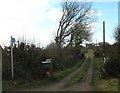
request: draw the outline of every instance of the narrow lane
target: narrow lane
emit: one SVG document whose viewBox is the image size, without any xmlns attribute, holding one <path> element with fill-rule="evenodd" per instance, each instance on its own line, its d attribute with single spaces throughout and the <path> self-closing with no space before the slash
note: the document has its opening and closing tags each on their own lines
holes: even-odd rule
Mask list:
<svg viewBox="0 0 120 93">
<path fill-rule="evenodd" d="M 79 68 L 64 78 L 58 82 L 56 82 L 56 83 L 45 86 L 39 86 L 34 88 L 26 89 L 14 90 L 17 91 L 62 91 L 65 89 L 62 89 L 65 84 L 70 80 L 71 80 L 71 78 L 77 74 L 84 66 L 86 61 L 79 67 Z"/>
<path fill-rule="evenodd" d="M 94 53 L 92 49 L 89 49 L 87 52 L 85 58 L 86 56 L 86 59 L 84 63 L 83 63 L 81 67 L 80 67 L 76 70 L 61 80 L 60 81 L 53 84 L 52 84 L 45 86 L 39 86 L 35 88 L 24 89 L 16 90 L 19 91 L 93 91 L 93 89 L 91 85 L 91 83 L 93 79 L 93 61 Z M 70 80 L 71 80 L 71 78 L 77 74 L 81 69 L 82 71 L 82 69 L 86 63 L 87 62 L 89 62 L 90 61 L 90 63 L 89 67 L 86 72 L 85 76 L 84 76 L 82 81 L 79 83 L 65 89 L 63 89 L 64 85 Z M 91 59 L 89 60 L 87 59 Z"/>
<path fill-rule="evenodd" d="M 92 86 L 91 83 L 93 79 L 93 60 L 91 60 L 91 62 L 87 71 L 81 82 L 77 84 L 66 89 L 64 90 L 67 91 L 94 91 Z"/>
</svg>

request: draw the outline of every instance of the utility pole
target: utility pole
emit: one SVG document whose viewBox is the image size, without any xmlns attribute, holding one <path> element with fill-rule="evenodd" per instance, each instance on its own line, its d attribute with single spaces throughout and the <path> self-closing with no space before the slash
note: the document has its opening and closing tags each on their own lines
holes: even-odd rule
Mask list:
<svg viewBox="0 0 120 93">
<path fill-rule="evenodd" d="M 120 27 L 120 0 L 118 3 L 118 27 Z"/>
<path fill-rule="evenodd" d="M 11 68 L 12 75 L 12 79 L 14 79 L 14 73 L 13 60 L 13 43 L 15 43 L 15 39 L 14 37 L 13 39 L 11 35 Z"/>
<path fill-rule="evenodd" d="M 105 57 L 105 21 L 103 21 L 103 61 Z"/>
</svg>

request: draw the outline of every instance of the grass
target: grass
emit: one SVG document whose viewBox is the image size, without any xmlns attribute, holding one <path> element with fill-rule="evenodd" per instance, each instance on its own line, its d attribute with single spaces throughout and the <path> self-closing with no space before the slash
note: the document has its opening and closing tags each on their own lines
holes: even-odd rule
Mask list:
<svg viewBox="0 0 120 93">
<path fill-rule="evenodd" d="M 39 86 L 43 84 L 46 85 L 46 84 L 50 84 L 51 82 L 47 79 L 42 79 L 40 80 L 34 80 L 30 81 L 26 80 L 15 80 L 3 81 L 3 85 L 1 86 L 3 86 L 3 90 L 9 90 L 13 89 L 26 88 L 31 88 L 31 87 L 39 85 Z"/>
<path fill-rule="evenodd" d="M 61 71 L 57 71 L 53 73 L 53 77 L 49 78 L 43 78 L 39 80 L 34 80 L 30 81 L 26 80 L 13 80 L 3 81 L 3 85 L 1 86 L 3 86 L 3 90 L 9 89 L 8 90 L 12 89 L 27 88 L 38 86 L 47 85 L 54 83 L 58 81 L 66 76 L 74 71 L 79 67 L 82 65 L 83 61 L 82 59 L 81 61 L 80 61 L 76 64 L 69 68 L 64 69 L 66 70 Z"/>
<path fill-rule="evenodd" d="M 93 84 L 96 91 L 118 91 L 118 79 L 114 78 L 112 78 L 102 79 L 100 76 L 101 73 L 100 72 L 102 64 L 103 64 L 102 59 L 103 58 L 95 58 L 94 63 L 95 67 L 94 74 Z"/>
<path fill-rule="evenodd" d="M 53 77 L 57 80 L 59 80 L 63 78 L 68 75 L 74 71 L 79 67 L 82 65 L 83 61 L 82 59 L 81 61 L 76 64 L 77 65 L 70 67 L 72 68 L 68 68 L 63 71 L 58 71 L 54 73 Z"/>
<path fill-rule="evenodd" d="M 68 87 L 73 85 L 81 81 L 85 74 L 89 66 L 90 62 L 86 62 L 82 68 L 76 75 L 71 78 L 71 80 L 66 83 L 64 87 Z"/>
</svg>

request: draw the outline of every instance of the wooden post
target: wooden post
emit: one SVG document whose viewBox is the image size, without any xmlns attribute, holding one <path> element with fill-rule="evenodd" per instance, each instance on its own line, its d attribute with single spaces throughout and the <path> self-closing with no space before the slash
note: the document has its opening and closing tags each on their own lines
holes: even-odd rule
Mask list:
<svg viewBox="0 0 120 93">
<path fill-rule="evenodd" d="M 118 27 L 120 27 L 120 0 L 118 3 Z"/>
<path fill-rule="evenodd" d="M 14 78 L 14 74 L 13 67 L 13 43 L 11 41 L 11 68 L 12 80 Z M 12 41 L 12 37 L 11 35 L 11 39 Z"/>
<path fill-rule="evenodd" d="M 11 68 L 12 75 L 12 79 L 14 79 L 14 73 L 13 60 L 13 43 L 15 43 L 15 39 L 14 37 L 13 39 L 11 35 Z"/>
</svg>

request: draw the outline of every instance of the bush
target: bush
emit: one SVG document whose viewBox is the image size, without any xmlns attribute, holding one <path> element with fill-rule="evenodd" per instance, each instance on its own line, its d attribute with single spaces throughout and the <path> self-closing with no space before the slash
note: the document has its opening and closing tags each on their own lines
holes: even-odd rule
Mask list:
<svg viewBox="0 0 120 93">
<path fill-rule="evenodd" d="M 45 72 L 43 69 L 42 62 L 49 58 L 52 59 L 53 69 L 53 71 L 64 70 L 66 68 L 68 68 L 76 64 L 80 58 L 83 58 L 83 55 L 80 55 L 80 48 L 69 48 L 67 47 L 61 48 L 61 53 L 58 53 L 56 47 L 54 43 L 53 43 L 49 45 L 45 48 L 41 48 L 37 47 L 33 44 L 30 44 L 25 42 L 21 42 L 17 44 L 13 47 L 14 61 L 14 75 L 15 80 L 25 79 L 28 80 L 36 80 L 42 78 L 42 77 Z M 8 51 L 9 47 L 5 47 L 7 48 L 3 49 L 3 68 L 2 72 L 3 76 L 3 80 L 7 80 L 11 79 L 11 72 L 10 55 L 10 51 Z"/>
<path fill-rule="evenodd" d="M 106 76 L 113 77 L 118 77 L 120 74 L 120 60 L 116 59 L 113 59 L 113 58 L 109 60 L 104 64 L 103 69 L 104 67 L 104 73 Z"/>
</svg>

